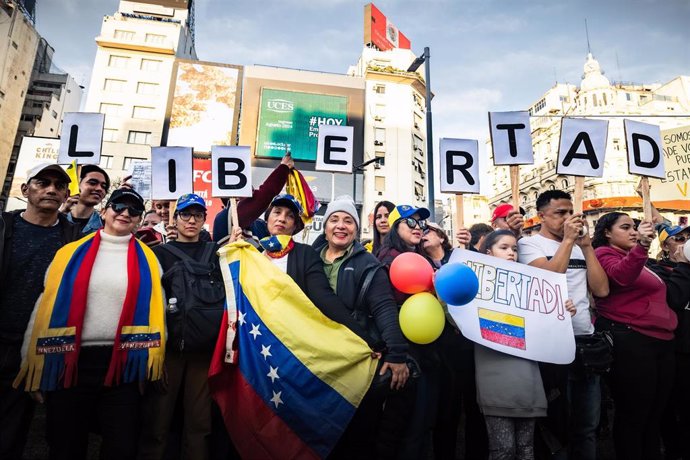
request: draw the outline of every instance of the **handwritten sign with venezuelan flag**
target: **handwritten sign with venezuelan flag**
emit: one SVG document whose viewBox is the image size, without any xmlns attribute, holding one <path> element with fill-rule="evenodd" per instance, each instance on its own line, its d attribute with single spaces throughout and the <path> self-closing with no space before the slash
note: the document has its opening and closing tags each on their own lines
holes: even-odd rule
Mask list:
<svg viewBox="0 0 690 460">
<path fill-rule="evenodd" d="M 479 290 L 474 300 L 463 306 L 448 306 L 449 311 L 465 337 L 477 343 L 501 352 L 536 361 L 563 364 L 571 363 L 575 356 L 575 344 L 570 314 L 565 310 L 565 302 L 568 298 L 566 275 L 556 273 L 474 252 L 458 249 L 452 253 L 449 263 L 463 263 L 472 268 L 479 280 Z"/>
</svg>

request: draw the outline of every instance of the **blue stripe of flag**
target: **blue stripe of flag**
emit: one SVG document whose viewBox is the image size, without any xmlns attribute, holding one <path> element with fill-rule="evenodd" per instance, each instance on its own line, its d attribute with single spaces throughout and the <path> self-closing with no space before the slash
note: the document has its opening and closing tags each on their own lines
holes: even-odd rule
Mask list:
<svg viewBox="0 0 690 460">
<path fill-rule="evenodd" d="M 152 278 L 149 265 L 143 250 L 140 246 L 139 242 L 135 240 L 134 244 L 140 281 L 136 302 L 133 320 L 133 325 L 138 326 L 147 326 L 150 322 L 150 303 L 152 287 Z"/>
<path fill-rule="evenodd" d="M 49 325 L 50 328 L 55 328 L 66 327 L 69 315 L 74 283 L 77 275 L 82 266 L 82 262 L 93 241 L 93 237 L 85 242 L 75 251 L 67 265 L 61 282 L 59 287 Z"/>
<path fill-rule="evenodd" d="M 233 280 L 238 312 L 245 314 L 243 325 L 238 323 L 239 367 L 244 377 L 258 395 L 274 413 L 282 419 L 305 443 L 322 457 L 327 455 L 348 424 L 355 410 L 354 406 L 331 387 L 316 376 L 298 359 L 282 343 L 264 324 L 244 294 L 239 283 L 239 261 L 230 263 L 230 270 Z M 279 378 L 272 382 L 268 375 L 270 366 L 277 368 Z M 282 403 L 277 408 L 271 400 L 276 392 L 281 392 Z M 271 356 L 265 357 L 261 354 L 262 346 L 270 347 Z M 255 338 L 250 333 L 255 325 L 261 334 Z"/>
<path fill-rule="evenodd" d="M 525 339 L 525 329 L 522 327 L 512 325 L 498 322 L 486 319 L 480 318 L 480 329 L 487 330 L 506 335 L 513 337 L 521 338 Z"/>
</svg>

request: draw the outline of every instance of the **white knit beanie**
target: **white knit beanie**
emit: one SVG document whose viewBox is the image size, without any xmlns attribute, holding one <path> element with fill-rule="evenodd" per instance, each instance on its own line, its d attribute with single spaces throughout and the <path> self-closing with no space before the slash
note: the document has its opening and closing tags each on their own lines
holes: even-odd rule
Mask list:
<svg viewBox="0 0 690 460">
<path fill-rule="evenodd" d="M 326 223 L 331 215 L 336 212 L 345 212 L 353 217 L 359 230 L 360 226 L 360 222 L 359 218 L 353 199 L 348 195 L 343 195 L 336 198 L 330 203 L 328 204 L 326 212 L 324 215 L 324 229 Z"/>
</svg>

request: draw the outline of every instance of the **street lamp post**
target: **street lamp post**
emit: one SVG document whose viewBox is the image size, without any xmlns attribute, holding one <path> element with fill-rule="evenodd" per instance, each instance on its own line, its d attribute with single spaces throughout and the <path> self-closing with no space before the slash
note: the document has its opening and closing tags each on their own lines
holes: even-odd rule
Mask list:
<svg viewBox="0 0 690 460">
<path fill-rule="evenodd" d="M 433 153 L 432 119 L 431 102 L 430 67 L 430 56 L 429 47 L 425 47 L 423 55 L 414 60 L 407 70 L 409 72 L 414 72 L 425 62 L 425 86 L 426 92 L 425 96 L 426 116 L 427 166 L 428 166 L 428 192 L 429 202 L 430 220 L 435 222 L 435 203 L 434 180 Z"/>
<path fill-rule="evenodd" d="M 369 164 L 376 163 L 376 167 L 380 167 L 380 163 L 381 157 L 377 157 L 362 163 L 358 165 L 353 166 L 353 191 L 352 195 L 353 201 L 356 206 L 356 179 L 357 171 L 363 171 Z"/>
</svg>

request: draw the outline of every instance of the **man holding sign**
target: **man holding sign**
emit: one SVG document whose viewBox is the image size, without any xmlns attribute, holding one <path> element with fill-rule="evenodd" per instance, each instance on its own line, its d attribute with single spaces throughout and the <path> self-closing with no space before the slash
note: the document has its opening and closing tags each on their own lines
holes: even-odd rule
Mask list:
<svg viewBox="0 0 690 460">
<path fill-rule="evenodd" d="M 574 303 L 577 310 L 572 322 L 577 344 L 578 336 L 588 336 L 595 333 L 591 318 L 588 291 L 597 297 L 606 297 L 609 291 L 608 280 L 594 253 L 584 215 L 573 213 L 573 203 L 570 194 L 559 190 L 543 192 L 537 199 L 536 206 L 542 224 L 539 234 L 519 240 L 519 261 L 543 269 L 566 274 L 569 297 Z M 546 375 L 546 389 L 559 398 L 550 402 L 549 417 L 556 425 L 551 427 L 562 442 L 569 441 L 569 450 L 574 459 L 596 459 L 596 429 L 598 425 L 601 399 L 598 375 L 579 372 L 572 363 L 566 366 L 554 365 L 545 366 L 555 380 L 550 386 Z"/>
</svg>

